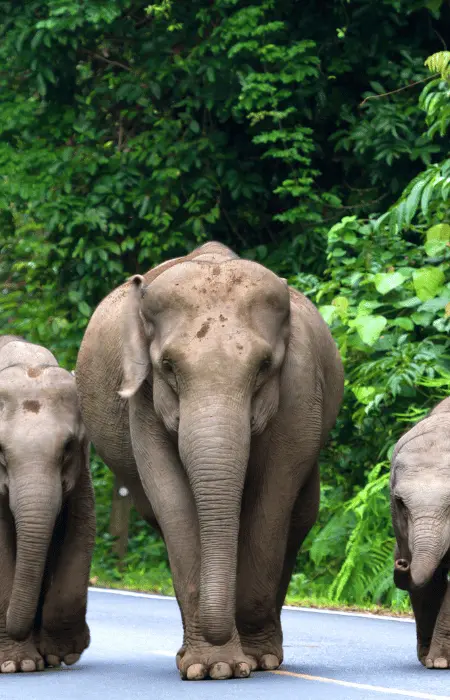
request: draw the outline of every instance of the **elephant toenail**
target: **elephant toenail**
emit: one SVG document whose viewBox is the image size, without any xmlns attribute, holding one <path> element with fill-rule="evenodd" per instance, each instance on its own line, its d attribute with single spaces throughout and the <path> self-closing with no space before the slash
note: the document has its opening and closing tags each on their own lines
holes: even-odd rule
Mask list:
<svg viewBox="0 0 450 700">
<path fill-rule="evenodd" d="M 232 674 L 231 668 L 229 664 L 223 662 L 219 662 L 214 664 L 210 671 L 210 677 L 215 680 L 222 680 L 230 678 Z"/>
<path fill-rule="evenodd" d="M 30 659 L 26 659 L 22 661 L 21 660 L 20 666 L 22 671 L 25 672 L 31 672 L 35 671 L 36 667 L 34 661 Z"/>
<path fill-rule="evenodd" d="M 15 662 L 11 661 L 7 661 L 2 664 L 0 669 L 2 673 L 12 673 L 16 672 L 16 666 Z"/>
<path fill-rule="evenodd" d="M 204 680 L 206 673 L 206 668 L 201 664 L 192 664 L 187 671 L 187 680 Z"/>
<path fill-rule="evenodd" d="M 235 673 L 235 677 L 240 678 L 244 678 L 249 677 L 250 673 L 250 668 L 248 664 L 244 662 L 243 662 L 236 664 Z"/>
<path fill-rule="evenodd" d="M 75 664 L 80 658 L 80 654 L 74 653 L 73 654 L 69 654 L 64 657 L 64 663 L 68 666 Z"/>
</svg>

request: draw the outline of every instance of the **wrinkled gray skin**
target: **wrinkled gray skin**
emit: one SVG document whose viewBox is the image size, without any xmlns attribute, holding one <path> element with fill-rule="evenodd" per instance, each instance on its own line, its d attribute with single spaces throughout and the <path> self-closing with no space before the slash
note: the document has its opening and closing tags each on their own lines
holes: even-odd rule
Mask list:
<svg viewBox="0 0 450 700">
<path fill-rule="evenodd" d="M 313 304 L 266 268 L 240 258 L 219 243 L 208 243 L 186 257 L 164 263 L 142 277 L 137 276 L 112 292 L 97 308 L 90 321 L 79 352 L 76 375 L 83 418 L 92 441 L 102 458 L 127 486 L 141 515 L 163 531 L 184 626 L 184 641 L 176 660 L 182 677 L 190 679 L 246 677 L 252 668 L 274 669 L 283 659 L 280 613 L 299 546 L 317 518 L 319 499 L 318 454 L 337 416 L 343 393 L 343 371 L 337 349 L 328 329 Z"/>
<path fill-rule="evenodd" d="M 393 452 L 391 474 L 391 508 L 397 544 L 395 553 L 394 578 L 396 586 L 409 592 L 416 621 L 418 659 L 428 668 L 448 668 L 450 664 L 450 594 L 447 582 L 447 575 L 450 562 L 450 397 L 436 406 L 431 413 L 400 438 Z"/>
<path fill-rule="evenodd" d="M 53 355 L 43 347 L 29 343 L 15 336 L 0 336 L 0 669 L 2 673 L 42 670 L 45 665 L 74 664 L 89 643 L 89 630 L 85 619 L 89 571 L 95 536 L 95 513 L 93 492 L 89 468 L 89 444 L 79 410 L 74 376 L 59 366 Z"/>
</svg>

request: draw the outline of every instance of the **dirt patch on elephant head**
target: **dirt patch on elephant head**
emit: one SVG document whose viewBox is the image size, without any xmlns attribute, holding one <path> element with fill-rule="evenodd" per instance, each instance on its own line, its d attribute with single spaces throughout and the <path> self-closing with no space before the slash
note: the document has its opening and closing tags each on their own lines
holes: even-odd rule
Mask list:
<svg viewBox="0 0 450 700">
<path fill-rule="evenodd" d="M 40 410 L 41 406 L 40 402 L 36 400 L 25 400 L 22 405 L 24 411 L 29 411 L 37 414 Z"/>
<path fill-rule="evenodd" d="M 199 338 L 201 338 L 205 337 L 208 332 L 210 328 L 210 323 L 206 321 L 206 322 L 203 323 L 200 329 L 197 333 L 196 336 Z"/>
<path fill-rule="evenodd" d="M 41 375 L 41 368 L 37 367 L 29 367 L 27 371 L 27 375 L 31 378 L 35 378 Z"/>
</svg>

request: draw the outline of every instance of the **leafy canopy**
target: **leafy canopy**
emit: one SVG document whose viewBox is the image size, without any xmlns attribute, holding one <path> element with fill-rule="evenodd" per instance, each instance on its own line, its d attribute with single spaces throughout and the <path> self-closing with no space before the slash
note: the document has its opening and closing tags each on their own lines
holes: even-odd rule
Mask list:
<svg viewBox="0 0 450 700">
<path fill-rule="evenodd" d="M 387 474 L 389 451 L 402 430 L 426 411 L 448 387 L 449 275 L 449 189 L 448 130 L 450 119 L 448 56 L 438 43 L 450 21 L 448 4 L 437 0 L 386 0 L 374 3 L 357 0 L 239 2 L 235 0 L 148 3 L 135 0 L 12 0 L 3 2 L 0 20 L 0 322 L 2 330 L 20 333 L 51 348 L 64 365 L 72 369 L 83 331 L 96 304 L 127 276 L 188 251 L 204 239 L 219 239 L 247 257 L 258 259 L 307 293 L 319 305 L 337 340 L 346 365 L 346 400 L 322 464 L 322 506 L 319 523 L 307 540 L 291 587 L 292 594 L 321 596 L 354 602 L 401 602 L 391 583 L 392 533 L 387 505 Z M 99 527 L 95 571 L 136 583 L 145 574 L 147 585 L 171 587 L 162 542 L 133 514 L 124 575 L 112 557 L 107 525 L 112 477 L 96 457 L 93 464 Z"/>
</svg>

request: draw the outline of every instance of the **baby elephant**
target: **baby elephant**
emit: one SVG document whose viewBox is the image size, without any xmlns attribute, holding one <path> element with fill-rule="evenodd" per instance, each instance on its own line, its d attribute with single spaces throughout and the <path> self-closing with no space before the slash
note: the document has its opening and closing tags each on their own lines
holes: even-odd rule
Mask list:
<svg viewBox="0 0 450 700">
<path fill-rule="evenodd" d="M 55 666 L 63 662 L 69 665 L 75 663 L 89 644 L 90 638 L 86 617 L 88 579 L 95 536 L 95 516 L 93 491 L 89 468 L 89 443 L 80 418 L 74 376 L 59 366 L 53 355 L 44 348 L 14 336 L 0 336 L 0 669 L 2 673 L 42 670 L 45 664 Z"/>
<path fill-rule="evenodd" d="M 450 562 L 450 397 L 436 406 L 431 413 L 400 438 L 393 453 L 391 475 L 391 506 L 396 542 L 394 580 L 397 587 L 409 592 L 416 622 L 418 659 L 428 668 L 448 668 L 450 664 L 450 593 L 447 581 L 447 574 Z"/>
</svg>

